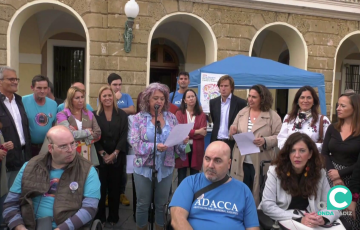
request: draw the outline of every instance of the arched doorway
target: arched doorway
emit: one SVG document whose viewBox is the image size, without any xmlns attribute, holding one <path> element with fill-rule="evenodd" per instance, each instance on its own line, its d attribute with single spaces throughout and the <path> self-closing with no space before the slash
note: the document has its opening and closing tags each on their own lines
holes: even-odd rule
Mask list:
<svg viewBox="0 0 360 230">
<path fill-rule="evenodd" d="M 32 92 L 29 91 L 32 77 L 41 73 L 48 76 L 50 80 L 54 82 L 57 96 L 64 97 L 64 92 L 70 87 L 70 82 L 77 81 L 82 81 L 89 89 L 89 34 L 85 23 L 80 15 L 73 9 L 65 4 L 55 1 L 50 2 L 40 1 L 34 1 L 26 4 L 16 11 L 9 24 L 7 36 L 7 64 L 17 70 L 22 79 L 19 89 L 19 93 L 23 95 Z M 88 99 L 88 90 L 86 99 Z M 59 62 L 61 65 L 56 66 Z"/>
<path fill-rule="evenodd" d="M 252 41 L 250 46 L 249 55 L 253 56 L 254 53 L 259 57 L 270 59 L 302 69 L 307 69 L 307 47 L 303 37 L 299 31 L 294 27 L 286 23 L 275 22 L 277 23 L 272 23 L 265 26 L 257 32 Z M 292 90 L 282 89 L 280 90 L 271 90 L 275 100 L 273 108 L 279 111 L 280 115 L 283 117 L 291 108 L 292 101 L 297 90 Z"/>
<path fill-rule="evenodd" d="M 148 44 L 147 78 L 147 83 L 150 83 L 154 81 L 154 76 L 158 75 L 159 68 L 156 68 L 155 62 L 151 60 L 154 56 L 152 54 L 156 45 L 166 45 L 169 53 L 173 52 L 174 58 L 172 59 L 177 59 L 177 73 L 180 71 L 185 71 L 190 72 L 207 64 L 209 64 L 217 60 L 217 43 L 216 38 L 211 28 L 206 21 L 198 16 L 193 14 L 181 12 L 166 15 L 155 24 L 150 33 Z M 172 91 L 175 89 L 176 75 L 174 76 L 168 84 Z M 176 72 L 174 62 L 172 74 Z M 165 79 L 162 83 L 166 83 Z"/>
<path fill-rule="evenodd" d="M 331 109 L 332 121 L 335 121 L 336 108 L 336 104 L 339 96 L 347 89 L 353 89 L 356 93 L 360 93 L 360 31 L 356 31 L 349 34 L 343 38 L 340 42 L 338 46 L 335 54 L 335 58 L 333 78 L 332 98 Z"/>
<path fill-rule="evenodd" d="M 179 63 L 178 58 L 176 54 L 172 48 L 166 45 L 156 45 L 152 47 L 150 61 L 151 59 L 150 79 L 150 83 L 156 82 L 160 82 L 169 86 L 170 90 L 174 92 L 176 85 L 176 77 L 179 71 Z"/>
</svg>

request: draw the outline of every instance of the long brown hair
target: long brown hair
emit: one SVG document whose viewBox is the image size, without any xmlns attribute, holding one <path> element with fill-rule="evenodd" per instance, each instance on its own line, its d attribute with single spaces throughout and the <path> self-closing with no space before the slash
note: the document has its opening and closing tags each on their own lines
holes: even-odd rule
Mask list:
<svg viewBox="0 0 360 230">
<path fill-rule="evenodd" d="M 296 118 L 300 107 L 298 104 L 299 99 L 302 93 L 306 91 L 308 91 L 311 93 L 313 100 L 313 106 L 311 107 L 312 119 L 313 117 L 312 121 L 311 126 L 315 125 L 318 120 L 319 114 L 318 110 L 319 108 L 320 103 L 319 98 L 316 93 L 314 89 L 310 86 L 304 86 L 300 88 L 295 95 L 292 105 L 292 108 L 289 114 L 288 120 L 290 121 L 294 121 Z"/>
<path fill-rule="evenodd" d="M 261 111 L 266 112 L 270 110 L 272 106 L 273 102 L 273 98 L 271 93 L 266 86 L 265 86 L 261 84 L 257 84 L 252 86 L 249 91 L 252 90 L 254 90 L 259 94 L 260 98 L 260 109 Z"/>
<path fill-rule="evenodd" d="M 184 93 L 182 99 L 181 104 L 178 110 L 180 110 L 184 115 L 186 111 L 186 108 L 185 99 L 188 92 L 193 92 L 195 96 L 196 100 L 196 102 L 194 108 L 193 114 L 196 116 L 200 115 L 202 113 L 202 109 L 200 108 L 198 100 L 197 95 L 194 90 L 190 89 L 187 89 Z"/>
<path fill-rule="evenodd" d="M 352 106 L 353 110 L 352 118 L 351 129 L 353 133 L 353 136 L 356 136 L 360 135 L 360 123 L 359 119 L 360 113 L 360 95 L 355 93 L 346 93 L 339 96 L 341 97 L 345 96 L 349 98 L 351 106 Z M 335 129 L 341 132 L 341 127 L 342 127 L 344 123 L 344 119 L 340 118 L 338 118 L 338 122 L 334 125 Z"/>
<path fill-rule="evenodd" d="M 278 177 L 281 181 L 281 185 L 282 189 L 288 193 L 293 196 L 297 196 L 308 197 L 312 195 L 317 196 L 318 184 L 320 180 L 321 176 L 321 169 L 324 167 L 323 162 L 316 145 L 308 135 L 300 132 L 297 132 L 290 135 L 286 141 L 283 147 L 280 151 L 275 160 L 272 164 L 276 166 L 276 172 Z M 293 169 L 292 164 L 290 158 L 290 154 L 294 145 L 302 140 L 306 144 L 309 151 L 312 155 L 307 163 L 307 167 L 310 167 L 306 177 L 304 176 L 305 168 L 299 183 L 298 181 L 298 177 Z"/>
</svg>

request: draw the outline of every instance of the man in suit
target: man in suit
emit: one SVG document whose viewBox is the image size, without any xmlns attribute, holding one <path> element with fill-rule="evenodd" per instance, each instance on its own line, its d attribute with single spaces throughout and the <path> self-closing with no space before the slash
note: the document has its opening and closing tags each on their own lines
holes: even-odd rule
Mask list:
<svg viewBox="0 0 360 230">
<path fill-rule="evenodd" d="M 213 123 L 213 129 L 211 137 L 211 142 L 218 140 L 223 141 L 228 144 L 232 152 L 235 142 L 234 140 L 229 140 L 229 129 L 239 111 L 244 108 L 247 104 L 246 100 L 240 98 L 234 95 L 233 96 L 234 88 L 234 81 L 232 77 L 228 75 L 224 75 L 218 80 L 217 84 L 219 88 L 221 96 L 210 100 L 210 113 Z"/>
<path fill-rule="evenodd" d="M 29 161 L 32 156 L 31 153 L 31 140 L 28 119 L 22 101 L 22 97 L 16 94 L 18 88 L 19 78 L 17 78 L 16 71 L 10 67 L 4 66 L 0 68 L 0 121 L 3 125 L 2 132 L 5 142 L 12 141 L 14 148 L 8 151 L 6 157 L 6 175 L 8 188 L 10 188 L 12 185 L 18 172 L 26 161 Z M 2 205 L 6 195 L 0 198 L 0 213 L 3 205 Z M 0 219 L 0 225 L 2 222 L 2 216 Z"/>
</svg>

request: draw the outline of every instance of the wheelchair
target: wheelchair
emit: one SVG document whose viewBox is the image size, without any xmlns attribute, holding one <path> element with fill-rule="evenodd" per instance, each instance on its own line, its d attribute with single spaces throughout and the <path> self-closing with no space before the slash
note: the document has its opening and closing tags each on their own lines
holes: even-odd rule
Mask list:
<svg viewBox="0 0 360 230">
<path fill-rule="evenodd" d="M 93 220 L 86 224 L 78 230 L 103 230 L 103 226 L 100 220 L 98 219 L 94 220 Z M 6 224 L 0 224 L 0 230 L 7 229 L 5 230 L 10 230 L 8 229 Z"/>
</svg>

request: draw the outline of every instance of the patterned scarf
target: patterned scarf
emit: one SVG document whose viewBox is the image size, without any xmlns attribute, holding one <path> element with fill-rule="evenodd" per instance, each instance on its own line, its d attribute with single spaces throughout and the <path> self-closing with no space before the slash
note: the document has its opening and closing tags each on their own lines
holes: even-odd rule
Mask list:
<svg viewBox="0 0 360 230">
<path fill-rule="evenodd" d="M 303 124 L 307 121 L 308 121 L 311 116 L 312 118 L 312 113 L 311 108 L 310 110 L 303 112 L 305 111 L 300 112 L 300 110 L 299 110 L 296 118 L 294 124 L 294 128 L 296 129 L 300 129 L 302 128 L 302 124 Z"/>
</svg>

